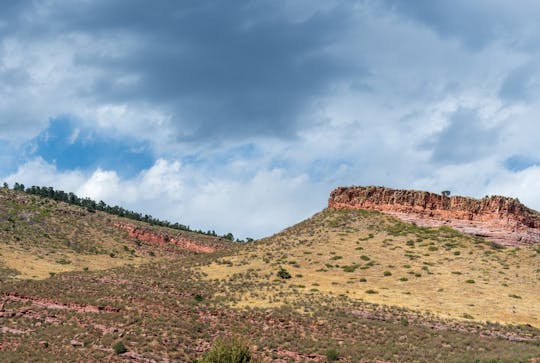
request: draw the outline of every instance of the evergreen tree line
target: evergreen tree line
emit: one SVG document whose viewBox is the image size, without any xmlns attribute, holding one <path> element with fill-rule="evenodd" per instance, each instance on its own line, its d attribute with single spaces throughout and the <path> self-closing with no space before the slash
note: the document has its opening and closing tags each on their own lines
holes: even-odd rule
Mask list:
<svg viewBox="0 0 540 363">
<path fill-rule="evenodd" d="M 166 227 L 178 230 L 193 232 L 210 236 L 221 237 L 233 241 L 234 237 L 232 233 L 227 233 L 222 236 L 218 236 L 215 231 L 211 231 L 193 230 L 188 226 L 178 223 L 172 223 L 168 221 L 155 218 L 147 214 L 143 214 L 129 210 L 119 206 L 110 206 L 102 201 L 97 202 L 88 197 L 81 198 L 71 192 L 65 192 L 61 190 L 56 190 L 52 187 L 44 187 L 34 186 L 27 188 L 22 184 L 14 182 L 13 190 L 56 200 L 79 206 L 92 213 L 99 211 L 134 220 L 145 222 L 153 225 Z M 3 187 L 9 189 L 9 185 L 5 182 Z M 253 240 L 248 237 L 248 241 Z"/>
</svg>

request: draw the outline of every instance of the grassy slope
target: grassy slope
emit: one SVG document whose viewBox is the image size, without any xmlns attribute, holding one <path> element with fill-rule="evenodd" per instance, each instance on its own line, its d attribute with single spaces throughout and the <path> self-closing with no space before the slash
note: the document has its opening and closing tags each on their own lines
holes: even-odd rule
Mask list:
<svg viewBox="0 0 540 363">
<path fill-rule="evenodd" d="M 268 362 L 287 362 L 293 359 L 308 361 L 325 356 L 329 349 L 337 351 L 343 362 L 384 360 L 398 362 L 464 362 L 500 360 L 514 362 L 540 357 L 540 330 L 527 326 L 507 326 L 443 320 L 436 316 L 386 305 L 375 305 L 360 300 L 380 299 L 397 287 L 385 291 L 384 279 L 398 279 L 401 267 L 383 267 L 383 252 L 409 240 L 411 235 L 387 237 L 394 246 L 382 247 L 382 234 L 388 233 L 389 228 L 397 234 L 403 234 L 408 230 L 439 236 L 440 241 L 455 232 L 416 229 L 380 215 L 358 211 L 353 215 L 327 211 L 272 238 L 208 255 L 198 255 L 187 252 L 155 250 L 156 257 L 150 259 L 148 247 L 128 244 L 123 233 L 109 226 L 114 217 L 83 212 L 65 205 L 31 197 L 28 202 L 5 207 L 0 216 L 14 231 L 2 229 L 2 244 L 9 243 L 8 247 L 53 263 L 63 256 L 70 259 L 108 257 L 110 252 L 119 253 L 112 260 L 121 260 L 124 266 L 103 270 L 77 270 L 85 265 L 80 263 L 75 271 L 60 273 L 42 280 L 5 279 L 0 285 L 0 361 L 158 361 L 189 362 L 198 357 L 220 336 L 237 335 L 248 341 L 258 357 Z M 426 259 L 445 249 L 420 253 L 429 247 L 418 242 L 413 249 L 421 258 L 408 261 L 413 271 L 422 273 L 421 280 L 431 276 L 422 268 Z M 460 235 L 459 240 L 467 246 L 458 248 L 462 256 L 481 251 L 474 242 Z M 344 272 L 341 266 L 357 261 L 365 266 L 375 259 L 380 263 L 363 270 L 360 266 L 353 272 Z M 290 280 L 276 279 L 275 272 L 280 264 L 294 275 Z M 523 251 L 494 251 L 505 255 L 510 268 Z M 129 352 L 115 356 L 112 346 L 122 340 Z M 379 273 L 389 268 L 393 275 L 379 278 Z M 134 267 L 134 256 L 140 256 L 144 263 Z M 355 257 L 357 252 L 370 257 L 369 262 Z M 378 294 L 362 295 L 369 288 L 377 289 Z M 37 211 L 28 222 L 28 209 Z M 360 270 L 369 282 L 360 283 Z M 438 266 L 426 266 L 436 275 Z M 485 251 L 492 251 L 488 245 L 480 243 Z M 23 195 L 9 196 L 8 201 L 16 197 L 29 198 Z M 42 239 L 42 233 L 48 233 L 52 238 Z M 479 281 L 465 286 L 481 286 Z M 521 292 L 520 301 L 529 298 Z M 192 236 L 204 240 L 207 236 Z M 68 236 L 86 236 L 77 239 Z"/>
<path fill-rule="evenodd" d="M 144 226 L 144 223 L 128 220 L 101 212 L 91 213 L 82 208 L 40 197 L 0 188 L 0 281 L 14 277 L 40 279 L 46 278 L 55 273 L 85 269 L 98 270 L 121 266 L 128 264 L 139 265 L 158 257 L 167 256 L 171 253 L 149 245 L 138 245 L 128 238 L 126 232 L 115 227 L 113 223 L 121 221 Z M 203 244 L 214 242 L 216 238 L 159 227 L 151 227 L 157 231 L 164 231 L 176 235 L 181 234 Z"/>
<path fill-rule="evenodd" d="M 246 280 L 254 284 L 277 279 L 276 273 L 281 265 L 293 276 L 286 284 L 279 283 L 259 292 L 251 291 L 238 295 L 238 304 L 245 306 L 275 306 L 294 299 L 304 299 L 306 294 L 316 293 L 333 296 L 343 294 L 352 299 L 431 312 L 443 317 L 517 324 L 530 324 L 540 328 L 540 247 L 498 248 L 481 239 L 476 239 L 445 227 L 436 229 L 418 227 L 377 212 L 325 210 L 311 218 L 272 237 L 253 244 L 240 253 L 215 262 L 202 270 L 212 279 Z"/>
</svg>

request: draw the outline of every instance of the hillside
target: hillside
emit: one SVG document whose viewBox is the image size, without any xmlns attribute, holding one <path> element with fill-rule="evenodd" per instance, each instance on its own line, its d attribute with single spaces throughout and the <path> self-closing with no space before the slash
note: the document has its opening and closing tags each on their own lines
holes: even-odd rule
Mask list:
<svg viewBox="0 0 540 363">
<path fill-rule="evenodd" d="M 307 220 L 276 235 L 246 247 L 241 253 L 216 262 L 203 270 L 212 279 L 233 279 L 238 276 L 247 276 L 255 284 L 269 279 L 279 281 L 275 276 L 281 266 L 293 276 L 283 285 L 278 283 L 279 290 L 271 286 L 257 294 L 247 290 L 239 296 L 240 304 L 250 306 L 273 306 L 282 304 L 291 299 L 304 299 L 313 294 L 333 296 L 345 295 L 349 298 L 368 302 L 401 307 L 433 313 L 444 318 L 498 322 L 508 324 L 530 324 L 540 329 L 540 246 L 501 247 L 483 239 L 461 233 L 448 227 L 420 227 L 376 211 L 337 209 L 329 208 Z"/>
<path fill-rule="evenodd" d="M 255 357 L 262 362 L 537 362 L 540 357 L 540 251 L 535 244 L 505 247 L 480 237 L 464 234 L 448 227 L 421 227 L 377 211 L 328 208 L 308 219 L 273 236 L 252 243 L 234 244 L 215 237 L 158 227 L 11 191 L 2 191 L 2 261 L 5 265 L 0 288 L 0 361 L 86 361 L 195 362 L 221 338 L 237 337 L 246 343 Z M 11 250 L 27 259 L 15 273 Z M 54 266 L 65 268 L 66 272 L 50 270 Z"/>
<path fill-rule="evenodd" d="M 65 203 L 0 187 L 0 280 L 11 278 L 45 278 L 59 272 L 88 269 L 93 270 L 107 269 L 128 264 L 139 265 L 157 258 L 184 253 L 188 245 L 156 243 L 151 237 L 155 235 L 167 240 L 180 237 L 198 252 L 210 252 L 217 248 L 224 248 L 228 243 L 223 239 L 196 233 L 154 226 L 98 211 L 93 211 Z M 139 236 L 125 229 L 137 229 L 143 233 Z"/>
</svg>

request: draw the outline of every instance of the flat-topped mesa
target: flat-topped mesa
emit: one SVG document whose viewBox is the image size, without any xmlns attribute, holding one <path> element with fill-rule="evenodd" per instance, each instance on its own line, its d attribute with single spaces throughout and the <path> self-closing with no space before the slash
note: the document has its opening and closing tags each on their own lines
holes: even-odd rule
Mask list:
<svg viewBox="0 0 540 363">
<path fill-rule="evenodd" d="M 449 197 L 441 194 L 412 190 L 399 190 L 375 186 L 364 187 L 354 186 L 352 187 L 339 187 L 332 191 L 328 203 L 328 208 L 349 209 L 361 209 L 376 210 L 394 215 L 406 221 L 413 222 L 423 226 L 430 226 L 447 225 L 464 232 L 481 236 L 498 243 L 508 245 L 527 244 L 540 242 L 540 213 L 524 206 L 517 199 L 500 196 L 493 196 L 480 199 L 458 196 Z"/>
</svg>

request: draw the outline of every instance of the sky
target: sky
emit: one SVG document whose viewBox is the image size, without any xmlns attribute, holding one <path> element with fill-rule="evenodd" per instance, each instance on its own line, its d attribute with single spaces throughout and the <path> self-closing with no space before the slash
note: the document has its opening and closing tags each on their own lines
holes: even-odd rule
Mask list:
<svg viewBox="0 0 540 363">
<path fill-rule="evenodd" d="M 9 0 L 0 2 L 0 182 L 50 186 L 200 229 L 256 238 L 271 235 L 322 210 L 333 187 L 353 185 L 380 185 L 480 197 L 494 194 L 514 197 L 540 211 L 540 22 L 540 3 L 532 0 L 452 0 L 356 0 L 187 0 L 177 1 L 61 0 L 21 1 Z"/>
</svg>

